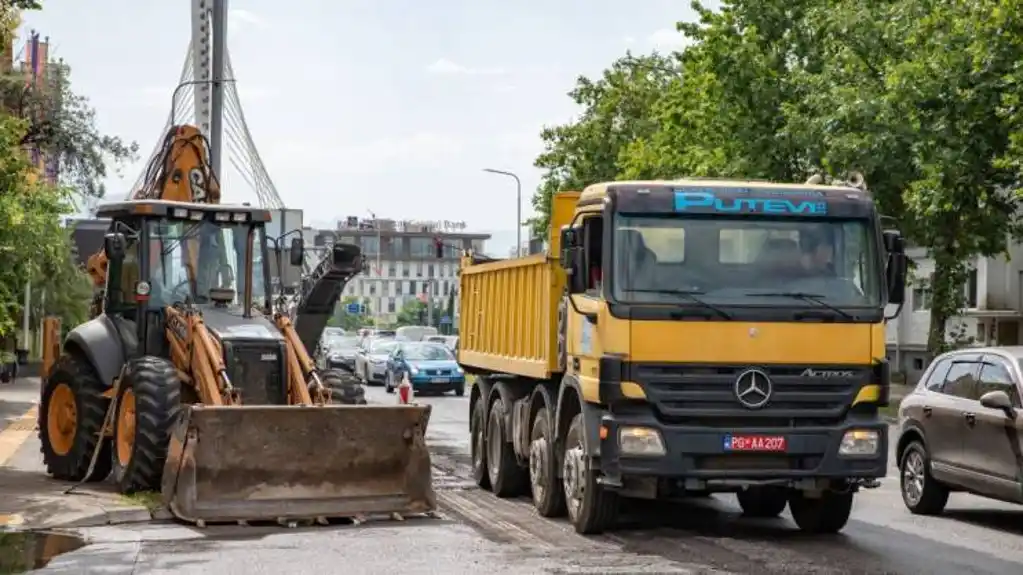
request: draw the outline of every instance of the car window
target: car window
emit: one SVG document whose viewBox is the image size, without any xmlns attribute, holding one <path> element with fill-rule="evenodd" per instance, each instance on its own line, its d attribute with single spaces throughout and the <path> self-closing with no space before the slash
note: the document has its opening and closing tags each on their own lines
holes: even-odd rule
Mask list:
<svg viewBox="0 0 1023 575">
<path fill-rule="evenodd" d="M 977 400 L 977 386 L 976 375 L 978 366 L 978 362 L 974 361 L 962 361 L 954 360 L 947 374 L 941 391 L 945 394 L 961 398 L 973 400 Z"/>
<path fill-rule="evenodd" d="M 450 351 L 442 345 L 434 344 L 418 344 L 420 345 L 409 346 L 405 351 L 405 358 L 411 360 L 435 361 L 444 360 L 450 360 L 454 359 Z"/>
<path fill-rule="evenodd" d="M 1003 391 L 1007 393 L 1016 407 L 1020 407 L 1020 394 L 1016 383 L 1007 364 L 1001 359 L 988 356 L 984 360 L 980 373 L 976 392 L 978 398 L 991 391 Z"/>
<path fill-rule="evenodd" d="M 945 358 L 937 361 L 930 373 L 927 380 L 924 385 L 928 390 L 933 391 L 940 392 L 944 383 L 952 362 L 951 358 Z"/>
</svg>

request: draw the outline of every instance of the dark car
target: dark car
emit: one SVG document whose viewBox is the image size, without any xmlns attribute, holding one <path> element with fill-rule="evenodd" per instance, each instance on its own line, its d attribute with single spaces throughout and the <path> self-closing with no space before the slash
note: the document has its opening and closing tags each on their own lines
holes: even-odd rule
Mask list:
<svg viewBox="0 0 1023 575">
<path fill-rule="evenodd" d="M 1021 409 L 1023 347 L 992 347 L 959 350 L 940 355 L 928 367 L 915 390 L 903 399 L 899 408 L 900 433 L 896 453 L 900 474 L 900 485 L 905 506 L 914 514 L 933 515 L 943 511 L 951 491 L 962 491 L 1008 502 L 1023 503 L 1023 490 L 1021 444 L 1023 440 L 1023 420 Z"/>
<path fill-rule="evenodd" d="M 323 360 L 323 365 L 328 369 L 342 369 L 354 373 L 355 369 L 355 362 L 358 349 L 358 338 L 355 336 L 333 336 L 328 339 L 326 337 L 322 345 L 321 353 Z"/>
<path fill-rule="evenodd" d="M 407 374 L 415 392 L 442 393 L 453 390 L 456 396 L 464 396 L 466 384 L 465 374 L 451 351 L 443 344 L 427 342 L 403 342 L 393 349 L 388 360 L 385 384 L 387 392 L 392 392 Z"/>
</svg>

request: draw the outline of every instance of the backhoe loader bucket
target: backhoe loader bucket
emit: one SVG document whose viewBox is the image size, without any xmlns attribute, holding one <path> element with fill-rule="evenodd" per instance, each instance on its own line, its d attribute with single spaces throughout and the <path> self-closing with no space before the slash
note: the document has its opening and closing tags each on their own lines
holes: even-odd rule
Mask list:
<svg viewBox="0 0 1023 575">
<path fill-rule="evenodd" d="M 431 463 L 424 437 L 430 414 L 430 406 L 194 406 L 187 407 L 171 439 L 162 485 L 163 500 L 175 517 L 192 523 L 258 520 L 295 520 L 395 513 L 410 514 L 434 511 L 437 500 L 432 486 Z"/>
</svg>

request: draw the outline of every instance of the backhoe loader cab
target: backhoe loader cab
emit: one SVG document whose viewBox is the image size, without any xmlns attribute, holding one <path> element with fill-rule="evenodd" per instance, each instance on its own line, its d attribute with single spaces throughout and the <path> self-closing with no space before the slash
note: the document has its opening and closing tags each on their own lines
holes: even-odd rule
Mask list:
<svg viewBox="0 0 1023 575">
<path fill-rule="evenodd" d="M 71 330 L 53 367 L 45 366 L 39 422 L 44 464 L 54 478 L 76 481 L 102 480 L 112 474 L 121 491 L 160 490 L 173 515 L 193 522 L 350 516 L 355 514 L 429 511 L 435 507 L 423 434 L 430 414 L 427 406 L 364 406 L 363 389 L 350 376 L 329 370 L 317 370 L 288 316 L 272 308 L 265 228 L 271 213 L 259 208 L 152 200 L 132 200 L 100 206 L 97 215 L 112 220 L 104 245 L 107 262 L 103 313 Z M 361 255 L 355 245 L 336 250 L 330 271 L 349 279 L 361 265 Z M 303 245 L 295 241 L 290 251 L 300 257 Z"/>
</svg>

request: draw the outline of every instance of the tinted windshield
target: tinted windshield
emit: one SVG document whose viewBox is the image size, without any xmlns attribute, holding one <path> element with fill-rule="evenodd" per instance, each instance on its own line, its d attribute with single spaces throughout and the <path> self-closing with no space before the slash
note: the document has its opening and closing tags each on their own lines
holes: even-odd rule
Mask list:
<svg viewBox="0 0 1023 575">
<path fill-rule="evenodd" d="M 245 272 L 250 236 L 252 240 L 252 301 L 263 301 L 266 293 L 263 269 L 263 233 L 250 225 L 173 220 L 163 220 L 150 223 L 150 281 L 152 290 L 150 300 L 158 305 L 170 305 L 176 302 L 183 302 L 188 295 L 197 303 L 209 303 L 211 288 L 232 289 L 236 293 L 232 304 L 241 305 L 247 280 Z"/>
<path fill-rule="evenodd" d="M 373 354 L 387 354 L 398 344 L 393 340 L 375 340 L 370 343 L 369 351 Z"/>
<path fill-rule="evenodd" d="M 408 345 L 403 348 L 404 358 L 408 360 L 436 361 L 443 360 L 450 360 L 454 359 L 449 350 L 442 345 L 436 344 L 423 344 L 419 345 Z"/>
<path fill-rule="evenodd" d="M 879 307 L 881 302 L 881 273 L 875 233 L 868 220 L 834 220 L 749 217 L 637 217 L 617 216 L 614 242 L 614 295 L 620 302 L 693 303 L 679 291 L 699 295 L 700 299 L 717 304 L 811 306 L 813 302 L 778 298 L 781 293 L 807 293 L 837 307 Z"/>
</svg>

